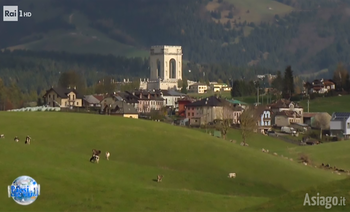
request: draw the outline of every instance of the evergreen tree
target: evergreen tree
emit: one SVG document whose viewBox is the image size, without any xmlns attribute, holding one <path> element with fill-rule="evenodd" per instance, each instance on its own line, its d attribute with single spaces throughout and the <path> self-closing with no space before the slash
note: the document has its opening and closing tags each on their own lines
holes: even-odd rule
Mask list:
<svg viewBox="0 0 350 212">
<path fill-rule="evenodd" d="M 282 94 L 283 98 L 289 99 L 293 96 L 294 92 L 294 81 L 293 72 L 291 68 L 291 66 L 288 66 L 285 71 L 284 79 L 283 82 L 284 82 L 283 87 Z"/>
<path fill-rule="evenodd" d="M 271 87 L 279 91 L 282 91 L 284 82 L 283 83 L 283 78 L 281 72 L 282 71 L 277 71 L 277 75 L 275 79 L 273 81 L 272 80 Z"/>
</svg>

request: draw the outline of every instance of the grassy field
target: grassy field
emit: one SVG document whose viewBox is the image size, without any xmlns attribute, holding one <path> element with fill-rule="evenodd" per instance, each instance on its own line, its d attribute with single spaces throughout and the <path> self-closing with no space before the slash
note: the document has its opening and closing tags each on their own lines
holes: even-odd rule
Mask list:
<svg viewBox="0 0 350 212">
<path fill-rule="evenodd" d="M 198 131 L 151 121 L 130 119 L 118 117 L 55 112 L 34 112 L 22 113 L 2 112 L 0 122 L 1 133 L 5 134 L 6 138 L 1 140 L 2 146 L 0 153 L 4 159 L 0 161 L 2 176 L 0 187 L 4 188 L 0 200 L 0 211 L 151 211 L 235 211 L 255 207 L 271 200 L 299 190 L 344 179 L 344 176 L 338 176 L 326 171 L 304 166 L 298 163 L 283 159 L 261 152 L 260 147 L 269 148 L 274 151 L 296 147 L 280 141 L 260 136 L 250 138 L 248 148 L 219 139 Z M 35 203 L 26 207 L 18 205 L 8 197 L 5 187 L 20 175 L 30 175 L 41 185 L 41 194 Z M 99 165 L 88 162 L 93 148 L 111 152 L 110 162 L 101 157 Z M 30 146 L 24 144 L 23 138 L 29 134 L 33 139 Z M 157 174 L 165 175 L 162 183 L 153 182 Z M 226 176 L 231 172 L 237 173 L 237 179 L 230 179 Z M 17 135 L 22 140 L 16 144 L 12 138 Z M 228 136 L 237 136 L 234 132 Z"/>
<path fill-rule="evenodd" d="M 306 211 L 315 211 L 319 212 L 334 211 L 349 211 L 348 200 L 350 199 L 350 195 L 349 191 L 350 187 L 350 178 L 339 181 L 333 182 L 329 184 L 321 185 L 315 188 L 307 189 L 295 192 L 292 192 L 277 198 L 271 200 L 261 205 L 243 209 L 242 212 L 244 211 L 248 212 L 255 211 L 282 212 L 280 211 L 297 211 L 301 212 Z M 314 206 L 304 205 L 304 200 L 307 192 L 309 197 L 316 196 L 318 192 L 320 197 L 321 196 L 338 197 L 339 200 L 341 197 L 345 197 L 345 205 L 343 205 L 331 206 L 331 208 L 326 208 L 325 205 L 321 206 Z"/>
<path fill-rule="evenodd" d="M 342 95 L 344 96 L 324 97 L 319 97 L 313 100 L 310 100 L 309 107 L 309 111 L 312 112 L 328 112 L 331 116 L 333 112 L 350 112 L 350 95 Z M 304 107 L 304 111 L 307 112 L 307 100 L 304 100 L 299 103 Z"/>
<path fill-rule="evenodd" d="M 257 133 L 253 133 L 251 137 L 248 138 L 247 142 L 250 148 L 255 149 L 261 151 L 262 148 L 268 149 L 272 152 L 276 152 L 278 155 L 282 155 L 297 160 L 300 154 L 304 154 L 308 155 L 311 160 L 311 164 L 319 166 L 323 163 L 327 164 L 328 163 L 332 165 L 346 170 L 350 170 L 350 165 L 348 161 L 350 157 L 347 153 L 350 147 L 350 141 L 343 141 L 324 143 L 320 145 L 310 146 L 302 146 L 296 145 L 282 141 L 278 138 L 266 136 Z M 233 139 L 237 141 L 238 146 L 241 140 L 241 133 L 237 130 L 230 130 L 227 136 L 228 139 Z"/>
</svg>

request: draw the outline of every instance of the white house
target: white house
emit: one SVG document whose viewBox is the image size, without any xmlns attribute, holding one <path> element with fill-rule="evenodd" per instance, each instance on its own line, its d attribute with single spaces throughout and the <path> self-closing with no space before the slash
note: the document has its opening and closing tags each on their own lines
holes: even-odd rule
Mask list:
<svg viewBox="0 0 350 212">
<path fill-rule="evenodd" d="M 174 90 L 162 90 L 162 96 L 165 102 L 165 106 L 168 107 L 176 108 L 178 107 L 177 103 L 178 99 L 184 98 L 186 95 L 186 94 L 181 93 Z"/>
<path fill-rule="evenodd" d="M 258 118 L 257 123 L 258 127 L 261 131 L 263 133 L 271 129 L 272 125 L 272 114 L 271 110 L 266 108 L 262 106 L 258 106 L 256 109 L 256 114 L 257 112 Z"/>
<path fill-rule="evenodd" d="M 197 84 L 190 85 L 189 88 L 188 92 L 191 93 L 197 93 L 201 94 L 202 93 L 206 93 L 210 87 L 206 84 L 202 83 L 195 83 Z"/>
<path fill-rule="evenodd" d="M 342 137 L 343 135 L 346 139 L 347 138 L 350 136 L 350 113 L 348 112 L 334 112 L 332 115 L 331 121 L 330 122 L 330 126 L 331 136 L 338 136 Z"/>
<path fill-rule="evenodd" d="M 227 84 L 223 83 L 219 83 L 213 82 L 214 83 L 210 83 L 210 87 L 212 91 L 217 92 L 223 91 L 226 92 L 231 91 L 231 86 L 230 88 Z"/>
</svg>

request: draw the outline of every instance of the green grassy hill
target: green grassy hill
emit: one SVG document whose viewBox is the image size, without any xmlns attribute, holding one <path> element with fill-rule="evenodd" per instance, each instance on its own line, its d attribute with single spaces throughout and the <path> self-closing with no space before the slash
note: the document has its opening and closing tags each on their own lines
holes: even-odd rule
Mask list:
<svg viewBox="0 0 350 212">
<path fill-rule="evenodd" d="M 107 116 L 52 112 L 39 112 L 17 113 L 6 112 L 0 114 L 0 130 L 7 137 L 1 141 L 0 153 L 4 159 L 0 161 L 0 166 L 3 174 L 0 187 L 5 188 L 19 175 L 30 175 L 41 185 L 41 194 L 35 203 L 26 207 L 25 211 L 47 211 L 48 209 L 58 211 L 217 211 L 235 211 L 255 206 L 294 191 L 342 179 L 345 176 L 338 176 L 325 171 L 304 166 L 298 163 L 278 158 L 262 152 L 251 142 L 251 149 L 212 137 L 201 132 L 162 123 Z M 17 211 L 25 209 L 8 198 L 4 188 L 0 203 L 0 211 Z M 111 152 L 110 162 L 101 157 L 100 164 L 91 164 L 89 160 L 93 148 Z M 266 141 L 275 147 L 283 149 L 285 144 L 277 140 Z M 33 139 L 30 146 L 24 144 L 23 138 L 29 134 Z M 162 184 L 153 181 L 157 174 L 165 175 Z M 231 172 L 237 173 L 237 179 L 230 179 L 226 176 Z M 12 138 L 17 135 L 21 138 L 20 143 L 15 143 Z"/>
<path fill-rule="evenodd" d="M 248 147 L 261 151 L 262 148 L 269 149 L 271 153 L 275 152 L 279 155 L 282 155 L 287 157 L 292 158 L 297 161 L 301 153 L 308 155 L 310 159 L 313 166 L 315 165 L 319 166 L 323 163 L 325 164 L 329 163 L 331 166 L 335 166 L 342 169 L 350 170 L 350 165 L 348 161 L 350 157 L 347 153 L 350 147 L 350 143 L 347 141 L 331 142 L 313 146 L 301 146 L 281 141 L 281 140 L 276 138 L 254 133 L 251 137 L 249 137 L 247 142 L 250 146 Z M 242 139 L 239 130 L 231 130 L 227 135 L 229 139 L 234 139 L 238 141 L 237 144 L 238 145 Z"/>
<path fill-rule="evenodd" d="M 261 205 L 241 210 L 242 212 L 244 211 L 248 212 L 255 211 L 266 211 L 270 212 L 291 211 L 300 211 L 298 212 L 311 211 L 323 212 L 330 211 L 349 211 L 348 201 L 350 198 L 349 190 L 350 186 L 350 180 L 348 177 L 347 179 L 335 182 L 328 184 L 318 186 L 314 188 L 289 193 L 280 197 L 271 200 Z M 309 206 L 308 204 L 304 204 L 306 193 L 310 196 L 308 197 L 316 196 L 319 192 L 319 196 L 338 197 L 338 199 L 343 196 L 345 199 L 345 205 L 338 202 L 338 206 L 331 206 L 331 208 L 326 208 L 325 205 L 321 206 Z"/>
<path fill-rule="evenodd" d="M 331 116 L 333 112 L 350 112 L 350 95 L 342 95 L 344 96 L 324 97 L 319 97 L 313 100 L 310 100 L 309 105 L 309 111 L 312 112 L 328 112 Z M 303 100 L 299 103 L 304 107 L 304 111 L 307 112 L 307 100 Z"/>
</svg>

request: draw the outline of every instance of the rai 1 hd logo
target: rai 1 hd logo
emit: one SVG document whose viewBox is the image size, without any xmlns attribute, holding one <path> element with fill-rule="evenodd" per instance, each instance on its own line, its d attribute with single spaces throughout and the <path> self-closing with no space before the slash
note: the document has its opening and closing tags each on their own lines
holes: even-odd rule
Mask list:
<svg viewBox="0 0 350 212">
<path fill-rule="evenodd" d="M 32 15 L 33 14 L 29 11 L 24 11 L 20 9 L 19 8 L 17 5 L 13 5 L 11 6 L 3 6 L 3 21 L 5 22 L 14 21 L 18 21 L 19 18 L 30 18 Z"/>
<path fill-rule="evenodd" d="M 13 199 L 14 201 L 20 205 L 29 205 L 33 203 L 37 198 L 40 194 L 40 186 L 32 177 L 28 176 L 20 176 L 13 181 L 11 185 L 8 186 L 8 197 Z"/>
</svg>

